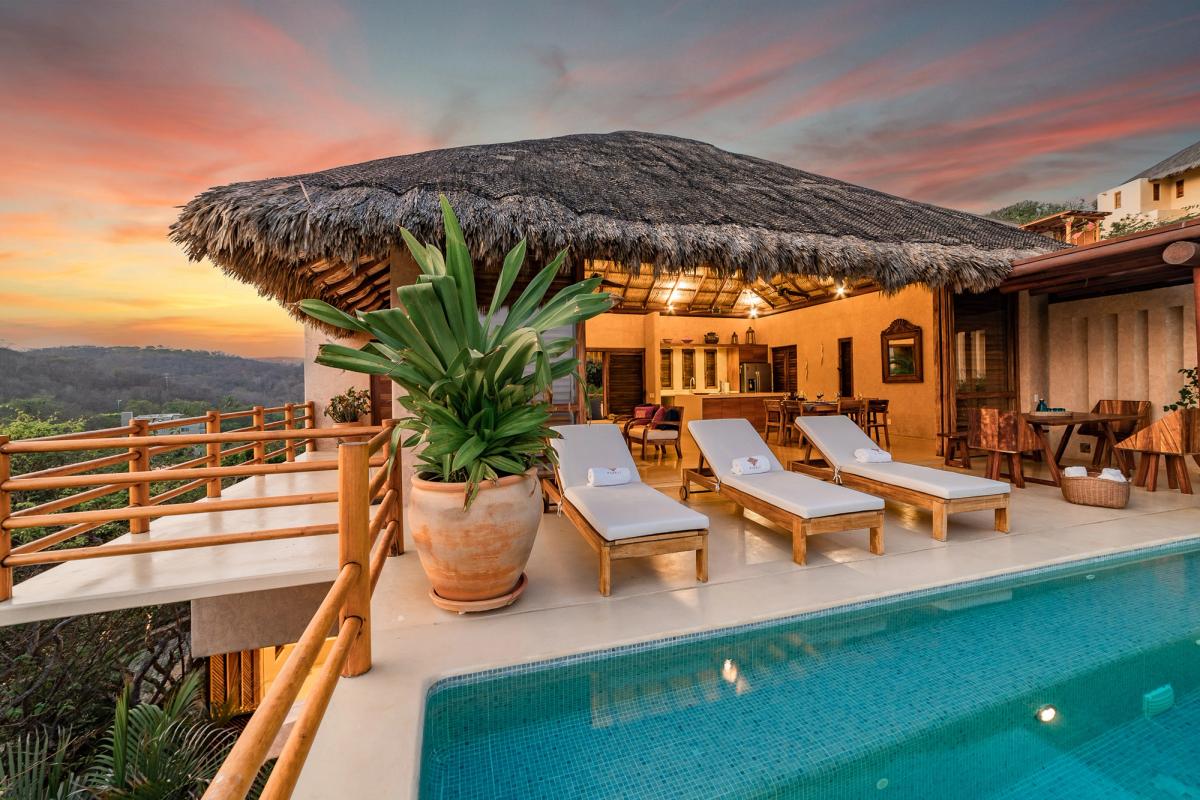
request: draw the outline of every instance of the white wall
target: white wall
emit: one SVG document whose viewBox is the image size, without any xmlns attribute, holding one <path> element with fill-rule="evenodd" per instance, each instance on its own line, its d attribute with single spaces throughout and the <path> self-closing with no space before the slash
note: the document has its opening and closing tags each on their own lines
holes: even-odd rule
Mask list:
<svg viewBox="0 0 1200 800">
<path fill-rule="evenodd" d="M 366 337 L 361 335 L 344 339 L 336 338 L 308 325 L 304 325 L 304 396 L 306 400 L 313 400 L 316 414 L 316 428 L 332 427 L 332 421 L 324 412 L 329 398 L 352 388 L 369 390 L 369 376 L 319 365 L 315 361 L 320 344 L 331 342 L 357 348 L 366 342 Z M 336 446 L 333 439 L 317 440 L 317 450 L 334 450 Z"/>
<path fill-rule="evenodd" d="M 1031 297 L 1023 293 L 1019 303 L 1021 368 L 1019 401 L 1023 410 L 1029 409 L 1034 393 L 1044 395 L 1050 405 L 1089 411 L 1099 399 L 1151 400 L 1153 419 L 1162 415 L 1162 406 L 1175 400 L 1183 381 L 1177 370 L 1196 364 L 1193 286 L 1185 285 L 1069 302 L 1048 304 L 1045 297 Z M 1080 456 L 1075 438 L 1068 455 Z"/>
</svg>

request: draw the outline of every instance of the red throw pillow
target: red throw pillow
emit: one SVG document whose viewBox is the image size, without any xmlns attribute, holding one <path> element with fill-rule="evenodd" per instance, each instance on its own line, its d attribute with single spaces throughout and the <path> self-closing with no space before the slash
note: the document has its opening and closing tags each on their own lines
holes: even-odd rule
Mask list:
<svg viewBox="0 0 1200 800">
<path fill-rule="evenodd" d="M 659 406 L 651 420 L 650 427 L 653 428 L 657 427 L 666 418 L 667 410 L 667 406 Z"/>
<path fill-rule="evenodd" d="M 638 419 L 651 418 L 657 409 L 658 407 L 654 405 L 640 405 L 635 407 L 633 416 Z"/>
</svg>

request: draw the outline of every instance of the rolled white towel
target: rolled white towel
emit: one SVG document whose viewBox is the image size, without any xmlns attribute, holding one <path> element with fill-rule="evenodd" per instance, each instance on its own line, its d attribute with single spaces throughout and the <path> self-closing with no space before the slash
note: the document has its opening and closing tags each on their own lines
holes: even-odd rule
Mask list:
<svg viewBox="0 0 1200 800">
<path fill-rule="evenodd" d="M 1086 468 L 1082 466 L 1070 466 L 1062 469 L 1062 475 L 1066 477 L 1076 478 L 1079 477 L 1087 477 L 1088 473 Z"/>
<path fill-rule="evenodd" d="M 1122 483 L 1128 481 L 1124 474 L 1120 472 L 1120 470 L 1113 468 L 1104 468 L 1098 477 L 1102 479 Z"/>
<path fill-rule="evenodd" d="M 731 470 L 735 475 L 750 475 L 764 473 L 770 471 L 771 467 L 770 457 L 763 455 L 737 458 L 732 461 Z"/>
<path fill-rule="evenodd" d="M 615 468 L 590 468 L 587 474 L 589 487 L 622 485 L 630 483 L 632 478 L 630 470 L 626 467 L 619 467 Z"/>
<path fill-rule="evenodd" d="M 860 463 L 885 463 L 893 461 L 890 453 L 878 448 L 859 448 L 854 451 L 854 458 Z"/>
</svg>

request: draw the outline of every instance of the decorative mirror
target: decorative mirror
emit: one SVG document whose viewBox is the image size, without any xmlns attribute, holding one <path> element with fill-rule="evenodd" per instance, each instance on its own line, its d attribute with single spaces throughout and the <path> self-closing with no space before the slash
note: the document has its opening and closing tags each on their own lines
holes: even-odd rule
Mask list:
<svg viewBox="0 0 1200 800">
<path fill-rule="evenodd" d="M 883 371 L 882 379 L 884 383 L 923 382 L 922 341 L 922 329 L 905 319 L 896 319 L 881 334 L 882 361 Z"/>
</svg>

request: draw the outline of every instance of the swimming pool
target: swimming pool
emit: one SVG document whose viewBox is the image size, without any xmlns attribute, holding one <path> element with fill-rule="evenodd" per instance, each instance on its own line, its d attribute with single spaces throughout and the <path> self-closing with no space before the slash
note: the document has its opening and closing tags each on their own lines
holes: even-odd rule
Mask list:
<svg viewBox="0 0 1200 800">
<path fill-rule="evenodd" d="M 425 713 L 420 797 L 424 800 L 459 798 L 996 798 L 1200 798 L 1200 546 L 1192 544 L 1078 563 L 751 626 L 443 680 L 430 690 Z"/>
</svg>

